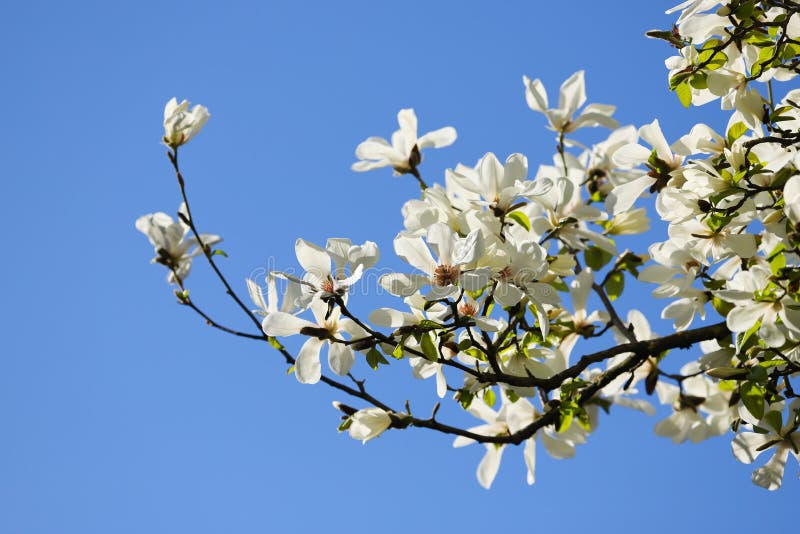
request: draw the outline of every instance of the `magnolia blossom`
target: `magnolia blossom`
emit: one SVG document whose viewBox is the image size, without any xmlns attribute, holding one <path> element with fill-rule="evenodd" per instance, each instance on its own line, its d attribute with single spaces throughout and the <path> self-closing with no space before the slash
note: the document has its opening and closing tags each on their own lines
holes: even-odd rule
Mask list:
<svg viewBox="0 0 800 534">
<path fill-rule="evenodd" d="M 650 124 L 641 127 L 638 133 L 641 138 L 652 145 L 652 149 L 633 143 L 620 147 L 614 154 L 614 162 L 621 166 L 635 166 L 648 162 L 652 172 L 623 184 L 616 186 L 609 195 L 606 201 L 606 209 L 611 213 L 615 214 L 628 210 L 642 193 L 649 188 L 653 191 L 658 191 L 666 184 L 673 172 L 678 170 L 683 162 L 685 154 L 673 153 L 673 148 L 678 150 L 680 145 L 670 147 L 663 134 L 657 119 Z M 654 150 L 655 156 L 651 155 Z"/>
<path fill-rule="evenodd" d="M 186 143 L 194 137 L 202 128 L 210 117 L 208 109 L 201 105 L 196 105 L 189 111 L 189 101 L 183 100 L 179 105 L 176 98 L 172 98 L 166 105 L 164 111 L 164 124 L 165 134 L 163 140 L 166 145 L 174 149 Z"/>
<path fill-rule="evenodd" d="M 532 110 L 543 113 L 547 117 L 550 129 L 562 133 L 574 132 L 577 128 L 602 126 L 612 129 L 620 124 L 610 116 L 615 112 L 615 106 L 600 104 L 591 104 L 585 107 L 577 117 L 573 118 L 576 112 L 586 101 L 584 71 L 578 71 L 570 76 L 560 87 L 558 108 L 549 108 L 547 93 L 540 79 L 530 80 L 527 76 L 523 76 L 523 83 L 526 89 L 526 101 Z"/>
<path fill-rule="evenodd" d="M 478 163 L 475 168 L 460 167 L 453 171 L 448 171 L 454 180 L 466 190 L 476 194 L 484 199 L 480 204 L 487 205 L 495 214 L 504 215 L 510 211 L 525 197 L 538 195 L 546 193 L 552 185 L 551 180 L 531 181 L 526 180 L 528 171 L 527 158 L 521 154 L 511 154 L 503 166 L 492 152 L 489 152 Z"/>
<path fill-rule="evenodd" d="M 392 294 L 400 296 L 410 296 L 425 286 L 432 286 L 429 296 L 434 299 L 447 297 L 454 292 L 457 284 L 461 284 L 467 291 L 477 291 L 488 283 L 488 273 L 484 270 L 470 270 L 465 268 L 476 261 L 483 254 L 483 244 L 480 232 L 476 229 L 462 239 L 445 224 L 435 223 L 429 227 L 427 234 L 427 243 L 437 254 L 439 261 L 435 260 L 429 248 L 420 237 L 401 233 L 394 240 L 395 251 L 400 257 L 425 274 L 400 274 L 396 273 L 384 275 L 379 279 L 380 285 Z"/>
<path fill-rule="evenodd" d="M 340 342 L 342 333 L 347 333 L 356 338 L 367 337 L 362 329 L 351 320 L 346 318 L 340 318 L 340 308 L 335 308 L 329 311 L 327 304 L 316 298 L 310 306 L 315 322 L 309 321 L 288 313 L 277 311 L 267 314 L 262 323 L 262 329 L 266 335 L 279 337 L 301 334 L 309 337 L 299 351 L 295 364 L 295 374 L 299 382 L 307 384 L 317 383 L 321 377 L 320 353 L 323 346 L 328 345 L 328 362 L 331 369 L 340 376 L 347 375 L 356 360 L 353 350 L 350 346 Z"/>
<path fill-rule="evenodd" d="M 389 413 L 379 408 L 366 408 L 358 411 L 349 417 L 351 421 L 348 431 L 350 436 L 355 439 L 361 440 L 363 444 L 381 435 L 384 431 L 390 427 L 392 422 Z"/>
<path fill-rule="evenodd" d="M 716 291 L 715 294 L 721 298 L 734 304 L 726 319 L 727 326 L 733 332 L 745 332 L 760 323 L 758 334 L 769 346 L 778 347 L 785 343 L 785 331 L 777 323 L 777 319 L 781 320 L 782 327 L 791 329 L 796 335 L 800 333 L 800 304 L 794 301 L 782 288 L 770 283 L 771 271 L 760 265 L 755 265 L 747 271 L 738 272 L 727 285 L 727 289 Z"/>
<path fill-rule="evenodd" d="M 774 405 L 775 410 L 768 411 L 764 418 L 759 421 L 751 421 L 753 425 L 765 430 L 765 433 L 747 432 L 740 432 L 734 439 L 731 444 L 734 457 L 739 461 L 745 464 L 750 464 L 758 458 L 765 451 L 772 450 L 773 454 L 765 464 L 754 471 L 752 475 L 753 483 L 771 491 L 778 490 L 781 486 L 787 459 L 791 453 L 800 464 L 800 433 L 795 425 L 791 424 L 795 417 L 796 410 L 800 408 L 800 402 L 796 399 L 789 406 L 789 419 L 786 424 L 782 423 L 781 411 L 783 407 L 781 403 Z"/>
<path fill-rule="evenodd" d="M 297 297 L 296 304 L 299 309 L 305 309 L 315 297 L 325 298 L 344 295 L 350 287 L 360 279 L 364 270 L 372 266 L 378 261 L 379 253 L 375 243 L 368 241 L 359 246 L 354 246 L 348 238 L 330 238 L 325 249 L 302 239 L 296 241 L 295 251 L 298 261 L 305 271 L 303 278 L 298 278 L 285 272 L 273 272 L 272 276 L 277 276 L 299 284 L 303 294 Z"/>
<path fill-rule="evenodd" d="M 397 118 L 400 128 L 392 134 L 391 143 L 381 137 L 371 137 L 360 143 L 356 149 L 356 157 L 360 160 L 352 165 L 352 170 L 361 172 L 383 167 L 391 166 L 397 174 L 404 174 L 414 171 L 422 159 L 421 150 L 429 147 L 438 148 L 451 145 L 457 139 L 457 134 L 454 128 L 446 127 L 430 132 L 417 138 L 417 118 L 413 109 L 403 109 L 398 112 Z"/>
<path fill-rule="evenodd" d="M 717 385 L 702 375 L 696 374 L 699 370 L 699 365 L 694 361 L 681 368 L 681 374 L 688 377 L 682 381 L 682 389 L 675 385 L 659 381 L 655 388 L 661 403 L 672 405 L 674 414 L 656 424 L 655 432 L 658 436 L 669 437 L 675 444 L 690 440 L 693 444 L 723 434 L 728 428 L 733 418 L 730 407 L 730 392 L 720 390 Z M 704 418 L 703 413 L 708 414 Z"/>
<path fill-rule="evenodd" d="M 135 225 L 138 230 L 147 236 L 156 253 L 156 257 L 152 258 L 152 263 L 160 263 L 168 267 L 170 271 L 167 278 L 169 283 L 179 283 L 187 277 L 190 271 L 192 259 L 203 252 L 199 245 L 210 247 L 222 241 L 221 237 L 211 234 L 200 234 L 200 244 L 192 233 L 190 227 L 180 218 L 176 221 L 162 211 L 157 213 L 145 215 L 137 219 Z M 188 216 L 185 204 L 181 204 L 178 212 L 188 220 Z"/>
</svg>

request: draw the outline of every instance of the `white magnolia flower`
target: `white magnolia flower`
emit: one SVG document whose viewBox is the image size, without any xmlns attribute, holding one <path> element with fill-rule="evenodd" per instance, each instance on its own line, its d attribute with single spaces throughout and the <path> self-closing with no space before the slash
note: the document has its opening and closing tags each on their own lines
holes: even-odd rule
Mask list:
<svg viewBox="0 0 800 534">
<path fill-rule="evenodd" d="M 606 202 L 606 208 L 609 213 L 615 214 L 628 210 L 641 195 L 649 188 L 653 192 L 659 190 L 665 185 L 670 175 L 681 167 L 685 154 L 673 153 L 673 149 L 677 151 L 683 146 L 677 144 L 671 147 L 667 142 L 656 119 L 650 124 L 643 126 L 639 129 L 639 136 L 654 148 L 649 149 L 639 144 L 632 143 L 621 147 L 615 152 L 613 159 L 616 164 L 623 167 L 630 167 L 647 163 L 652 172 L 644 175 L 624 184 L 616 186 L 608 196 Z M 651 159 L 654 150 L 656 155 Z"/>
<path fill-rule="evenodd" d="M 737 435 L 731 444 L 733 453 L 736 459 L 745 464 L 750 464 L 763 452 L 770 449 L 774 449 L 774 453 L 766 463 L 754 471 L 752 475 L 753 483 L 771 491 L 780 489 L 788 457 L 790 453 L 800 463 L 800 433 L 790 424 L 794 417 L 794 411 L 800 407 L 800 403 L 796 400 L 789 405 L 790 418 L 785 426 L 781 420 L 781 404 L 777 405 L 779 411 L 772 411 L 769 415 L 778 417 L 767 417 L 753 424 L 768 431 L 766 433 L 742 432 Z"/>
<path fill-rule="evenodd" d="M 643 174 L 642 170 L 633 170 L 633 165 L 620 166 L 613 159 L 615 152 L 624 146 L 637 143 L 638 139 L 638 131 L 634 126 L 630 125 L 613 130 L 607 139 L 594 145 L 581 154 L 578 161 L 585 170 L 585 177 L 581 176 L 581 182 L 589 179 L 589 189 L 592 194 L 596 188 L 604 197 L 617 185 L 629 182 Z"/>
<path fill-rule="evenodd" d="M 527 159 L 523 154 L 513 154 L 508 157 L 504 165 L 500 163 L 495 155 L 490 152 L 483 156 L 474 169 L 469 167 L 459 166 L 454 171 L 448 170 L 449 176 L 464 189 L 480 196 L 483 200 L 478 205 L 487 206 L 497 215 L 504 215 L 514 208 L 519 207 L 518 203 L 526 197 L 544 194 L 552 187 L 552 182 L 548 179 L 533 181 L 527 181 L 528 168 Z"/>
<path fill-rule="evenodd" d="M 709 438 L 721 435 L 727 431 L 731 422 L 735 418 L 729 405 L 730 393 L 719 389 L 718 385 L 701 374 L 696 374 L 700 370 L 697 362 L 690 362 L 681 369 L 681 374 L 690 377 L 683 380 L 681 389 L 677 386 L 659 381 L 655 388 L 661 404 L 672 404 L 673 414 L 656 425 L 655 432 L 658 436 L 669 437 L 676 444 L 689 440 L 694 444 Z"/>
<path fill-rule="evenodd" d="M 381 276 L 379 282 L 382 287 L 394 295 L 409 296 L 426 286 L 432 286 L 429 297 L 435 299 L 447 297 L 455 291 L 457 283 L 469 291 L 476 291 L 485 286 L 488 281 L 488 270 L 469 270 L 465 267 L 475 262 L 483 254 L 483 241 L 479 230 L 474 230 L 462 239 L 446 223 L 435 223 L 427 230 L 427 246 L 421 237 L 402 233 L 395 238 L 394 245 L 396 253 L 411 265 L 426 274 L 406 274 L 394 273 Z M 435 260 L 428 245 L 436 252 L 439 260 Z"/>
<path fill-rule="evenodd" d="M 505 307 L 514 306 L 527 296 L 536 310 L 543 336 L 547 337 L 549 330 L 549 321 L 542 304 L 557 305 L 561 302 L 558 293 L 550 285 L 539 281 L 548 274 L 547 254 L 543 247 L 534 241 L 518 241 L 509 235 L 505 242 L 498 245 L 487 256 L 487 265 L 492 268 L 495 284 L 493 295 L 496 302 Z"/>
<path fill-rule="evenodd" d="M 550 129 L 562 133 L 572 132 L 582 127 L 591 127 L 602 126 L 613 129 L 620 124 L 610 116 L 615 112 L 615 106 L 600 104 L 588 104 L 577 117 L 573 118 L 576 112 L 586 101 L 584 71 L 578 71 L 571 76 L 561 85 L 558 108 L 549 108 L 547 93 L 540 79 L 530 80 L 527 76 L 523 76 L 523 80 L 526 90 L 526 101 L 532 110 L 543 113 L 547 117 Z"/>
<path fill-rule="evenodd" d="M 192 259 L 203 252 L 198 245 L 197 239 L 191 233 L 190 227 L 186 224 L 180 218 L 176 221 L 162 211 L 157 213 L 145 215 L 137 219 L 135 225 L 138 230 L 147 236 L 156 253 L 156 257 L 152 258 L 152 263 L 160 263 L 168 267 L 170 271 L 167 278 L 169 283 L 175 283 L 184 280 L 190 272 Z M 206 246 L 212 246 L 222 241 L 221 237 L 210 234 L 200 234 L 202 244 Z M 183 203 L 179 209 L 179 213 L 188 218 L 185 206 Z"/>
<path fill-rule="evenodd" d="M 379 408 L 366 408 L 358 411 L 350 416 L 351 422 L 348 432 L 353 439 L 361 440 L 363 444 L 381 435 L 384 431 L 390 427 L 392 422 L 389 414 L 385 411 Z"/>
<path fill-rule="evenodd" d="M 355 360 L 353 349 L 348 345 L 333 340 L 340 339 L 341 332 L 347 333 L 354 337 L 367 337 L 362 329 L 348 318 L 340 318 L 340 309 L 337 307 L 329 311 L 328 305 L 320 299 L 314 299 L 310 306 L 316 322 L 309 321 L 284 312 L 276 311 L 267 314 L 262 323 L 262 329 L 266 335 L 279 337 L 300 334 L 309 336 L 299 351 L 295 364 L 295 375 L 301 383 L 312 384 L 317 383 L 321 377 L 320 353 L 323 346 L 328 344 L 328 362 L 330 367 L 337 375 L 344 376 L 349 372 Z"/>
<path fill-rule="evenodd" d="M 279 304 L 278 292 L 275 273 L 269 273 L 266 278 L 267 282 L 267 297 L 266 301 L 261 287 L 253 280 L 247 277 L 246 282 L 251 299 L 257 307 L 253 312 L 263 317 L 270 313 L 279 311 L 287 313 L 291 313 L 301 308 L 297 304 L 302 296 L 300 285 L 290 280 L 287 284 L 283 298 L 283 303 Z"/>
<path fill-rule="evenodd" d="M 404 174 L 414 171 L 422 159 L 420 151 L 428 147 L 437 148 L 451 145 L 457 138 L 456 130 L 451 127 L 442 128 L 428 133 L 418 138 L 417 133 L 417 118 L 413 109 L 401 109 L 397 116 L 400 128 L 392 134 L 391 143 L 381 137 L 371 137 L 360 143 L 356 149 L 356 157 L 360 160 L 352 165 L 352 170 L 361 172 L 383 167 L 391 166 L 397 174 Z"/>
<path fill-rule="evenodd" d="M 174 149 L 186 143 L 198 133 L 208 120 L 210 116 L 208 109 L 201 105 L 196 105 L 189 111 L 189 101 L 183 100 L 179 105 L 176 98 L 172 98 L 165 106 L 164 115 L 164 124 L 165 134 L 163 140 L 166 145 Z"/>
<path fill-rule="evenodd" d="M 299 284 L 303 294 L 296 299 L 297 308 L 303 309 L 307 307 L 315 296 L 323 298 L 333 296 L 342 296 L 361 278 L 364 270 L 373 266 L 379 260 L 379 252 L 376 244 L 370 241 L 355 247 L 350 240 L 345 238 L 332 238 L 327 241 L 326 250 L 301 238 L 296 241 L 295 251 L 298 261 L 305 271 L 301 279 L 287 273 L 275 272 L 271 274 Z"/>
<path fill-rule="evenodd" d="M 800 333 L 800 306 L 779 287 L 769 282 L 772 274 L 769 268 L 761 265 L 755 265 L 746 271 L 740 271 L 727 284 L 726 289 L 714 292 L 719 298 L 735 304 L 726 317 L 726 324 L 731 331 L 739 333 L 746 332 L 757 323 L 760 322 L 758 334 L 768 346 L 779 347 L 785 343 L 785 333 L 776 322 L 780 319 L 785 328 L 792 330 L 796 333 Z"/>
</svg>

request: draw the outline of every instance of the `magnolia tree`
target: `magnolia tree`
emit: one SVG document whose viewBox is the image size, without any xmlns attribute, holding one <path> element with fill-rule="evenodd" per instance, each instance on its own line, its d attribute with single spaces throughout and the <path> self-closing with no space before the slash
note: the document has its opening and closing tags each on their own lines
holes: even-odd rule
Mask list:
<svg viewBox="0 0 800 534">
<path fill-rule="evenodd" d="M 210 116 L 206 108 L 171 99 L 164 112 L 165 142 L 183 201 L 175 220 L 165 213 L 146 214 L 135 222 L 157 251 L 153 262 L 165 266 L 179 302 L 223 332 L 269 343 L 282 356 L 300 383 L 330 385 L 352 400 L 334 405 L 344 414 L 339 429 L 364 443 L 386 432 L 416 427 L 453 435 L 455 448 L 481 442 L 487 450 L 476 471 L 480 485 L 489 488 L 508 445 L 521 445 L 529 483 L 534 483 L 537 442 L 554 458 L 570 458 L 596 428 L 599 415 L 616 405 L 653 414 L 652 395 L 673 412 L 655 425 L 655 433 L 678 443 L 727 435 L 735 460 L 749 464 L 762 454 L 770 458 L 752 473 L 752 482 L 769 490 L 779 489 L 790 454 L 800 461 L 800 395 L 795 390 L 800 364 L 800 89 L 781 91 L 779 82 L 792 81 L 800 72 L 800 4 L 782 0 L 690 0 L 667 12 L 680 14 L 672 30 L 647 32 L 673 46 L 675 55 L 666 60 L 669 86 L 686 107 L 719 101 L 731 118 L 716 129 L 700 123 L 670 145 L 656 120 L 640 127 L 619 127 L 612 105 L 586 103 L 583 72 L 577 72 L 563 83 L 555 106 L 539 79 L 522 78 L 528 107 L 544 116 L 557 141 L 554 163 L 530 172 L 526 156 L 514 153 L 503 161 L 489 152 L 473 166 L 459 164 L 445 173 L 443 183 L 428 184 L 420 172 L 424 150 L 453 144 L 457 132 L 449 126 L 419 136 L 414 110 L 402 109 L 390 140 L 371 136 L 356 147 L 355 172 L 388 168 L 418 180 L 422 195 L 402 206 L 404 228 L 393 241 L 394 252 L 409 264 L 408 272 L 383 274 L 378 285 L 398 298 L 396 304 L 358 318 L 348 307 L 365 272 L 379 261 L 378 245 L 369 241 L 357 246 L 345 238 L 330 238 L 324 247 L 298 238 L 295 252 L 304 275 L 270 271 L 264 280 L 246 280 L 251 304 L 243 299 L 244 285 L 231 284 L 218 265 L 219 236 L 203 233 L 190 205 L 178 158 L 180 148 L 198 133 Z M 406 359 L 413 379 L 429 379 L 437 394 L 477 418 L 479 424 L 465 429 L 437 418 L 439 402 L 417 415 L 418 400 L 392 407 L 353 373 L 358 366 L 377 370 Z M 190 297 L 186 281 L 194 258 L 201 255 L 252 325 L 248 332 L 219 324 Z M 672 322 L 671 332 L 654 334 L 642 311 L 617 309 L 615 299 L 636 284 L 665 303 L 661 317 Z M 652 203 L 669 230 L 645 250 L 626 249 L 628 236 L 650 231 L 645 204 Z M 610 129 L 607 139 L 589 147 L 579 141 L 579 130 L 591 127 Z M 299 335 L 304 341 L 296 355 L 287 350 L 280 339 Z M 691 363 L 673 362 L 675 349 L 689 349 Z M 608 348 L 590 353 L 580 345 L 593 344 L 606 340 Z M 328 372 L 320 360 L 326 352 Z"/>
</svg>

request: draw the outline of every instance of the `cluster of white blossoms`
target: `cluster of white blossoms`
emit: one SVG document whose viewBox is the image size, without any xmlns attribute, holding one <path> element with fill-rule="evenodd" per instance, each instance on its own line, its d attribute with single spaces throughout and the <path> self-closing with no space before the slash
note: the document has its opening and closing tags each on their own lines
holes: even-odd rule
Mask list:
<svg viewBox="0 0 800 534">
<path fill-rule="evenodd" d="M 732 113 L 723 130 L 699 123 L 670 145 L 657 119 L 640 127 L 618 125 L 611 105 L 587 103 L 583 71 L 575 73 L 561 85 L 557 107 L 551 107 L 543 82 L 523 77 L 526 101 L 533 111 L 543 114 L 558 143 L 552 162 L 531 169 L 525 154 L 485 154 L 473 165 L 459 163 L 444 173 L 443 182 L 427 187 L 421 168 L 423 149 L 449 146 L 457 139 L 455 128 L 445 127 L 418 137 L 415 111 L 402 109 L 391 141 L 372 136 L 357 146 L 354 171 L 388 168 L 417 179 L 423 193 L 402 206 L 403 228 L 394 239 L 393 250 L 410 268 L 381 276 L 379 286 L 398 298 L 397 307 L 382 307 L 360 320 L 348 307 L 351 290 L 379 260 L 377 244 L 332 237 L 324 248 L 299 238 L 295 252 L 304 274 L 268 273 L 265 298 L 259 280 L 246 281 L 255 311 L 243 304 L 214 263 L 216 236 L 200 234 L 186 207 L 176 222 L 161 212 L 136 221 L 156 249 L 158 262 L 168 266 L 181 304 L 189 305 L 212 325 L 229 333 L 265 340 L 280 350 L 299 381 L 310 385 L 321 381 L 367 404 L 362 410 L 334 403 L 344 414 L 340 428 L 364 443 L 391 429 L 418 427 L 456 435 L 455 448 L 479 441 L 487 448 L 476 474 L 482 487 L 491 487 L 507 445 L 522 445 L 529 485 L 534 482 L 537 440 L 553 458 L 571 458 L 597 427 L 599 413 L 620 405 L 653 415 L 657 409 L 644 397 L 654 395 L 672 411 L 655 425 L 655 433 L 676 443 L 695 442 L 731 433 L 734 458 L 749 464 L 767 450 L 771 458 L 753 473 L 753 482 L 772 491 L 780 487 L 787 458 L 800 452 L 800 398 L 792 384 L 800 368 L 800 89 L 778 96 L 777 82 L 791 80 L 800 72 L 800 6 L 776 0 L 726 2 L 690 0 L 669 11 L 681 13 L 674 30 L 648 32 L 676 46 L 680 55 L 667 60 L 671 87 L 686 106 L 719 100 Z M 375 370 L 405 358 L 415 379 L 431 380 L 436 396 L 484 422 L 465 429 L 437 420 L 438 402 L 429 418 L 387 405 L 354 374 L 360 361 Z M 190 300 L 183 284 L 193 257 L 202 252 L 236 302 L 262 330 L 257 334 L 242 333 L 215 323 Z M 206 124 L 208 110 L 171 100 L 165 111 L 165 141 L 185 200 L 185 184 L 177 163 L 177 150 Z M 672 333 L 657 335 L 639 309 L 617 310 L 626 299 L 618 300 L 632 284 L 667 302 L 660 316 L 672 323 Z M 653 206 L 667 231 L 646 252 L 626 247 L 628 236 L 652 231 L 647 206 Z M 587 127 L 608 129 L 607 139 L 588 146 L 574 137 Z M 298 335 L 305 338 L 295 358 L 276 338 Z M 577 354 L 580 341 L 589 339 L 593 346 L 613 338 L 607 349 Z M 688 348 L 694 352 L 687 364 L 674 350 Z M 320 359 L 324 348 L 332 375 L 326 374 Z"/>
</svg>

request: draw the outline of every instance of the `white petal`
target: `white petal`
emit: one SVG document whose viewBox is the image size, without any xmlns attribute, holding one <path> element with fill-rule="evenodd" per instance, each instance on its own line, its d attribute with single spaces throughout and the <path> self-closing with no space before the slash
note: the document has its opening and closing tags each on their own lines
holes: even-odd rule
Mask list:
<svg viewBox="0 0 800 534">
<path fill-rule="evenodd" d="M 331 259 L 327 251 L 318 246 L 301 239 L 296 240 L 295 249 L 298 261 L 305 271 L 320 280 L 326 279 L 331 273 Z"/>
<path fill-rule="evenodd" d="M 622 167 L 635 167 L 649 159 L 651 151 L 641 145 L 632 143 L 623 146 L 614 152 L 612 159 L 615 164 Z"/>
<path fill-rule="evenodd" d="M 753 472 L 752 479 L 753 483 L 770 491 L 774 491 L 780 489 L 789 451 L 787 447 L 781 446 L 776 450 L 774 454 L 766 464 Z"/>
<path fill-rule="evenodd" d="M 430 280 L 426 275 L 395 273 L 391 273 L 380 277 L 378 281 L 381 287 L 393 295 L 405 297 L 411 296 L 422 288 L 430 284 Z"/>
<path fill-rule="evenodd" d="M 613 215 L 617 215 L 630 209 L 641 195 L 656 182 L 656 179 L 646 175 L 621 185 L 615 187 L 607 197 L 605 205 L 607 211 Z"/>
<path fill-rule="evenodd" d="M 415 324 L 418 322 L 418 318 L 412 314 L 389 308 L 380 308 L 373 311 L 368 317 L 368 321 L 376 326 L 392 328 L 398 328 L 404 326 Z"/>
<path fill-rule="evenodd" d="M 559 97 L 559 108 L 566 111 L 570 117 L 586 100 L 584 77 L 584 71 L 578 71 L 571 76 L 561 85 Z"/>
<path fill-rule="evenodd" d="M 455 129 L 451 127 L 446 127 L 427 133 L 417 140 L 417 148 L 422 149 L 430 147 L 435 148 L 445 147 L 453 144 L 457 138 L 457 133 Z"/>
<path fill-rule="evenodd" d="M 486 452 L 477 469 L 477 478 L 481 486 L 486 489 L 490 488 L 494 480 L 499 469 L 500 464 L 504 447 L 497 448 L 494 444 L 486 444 Z"/>
<path fill-rule="evenodd" d="M 548 109 L 548 100 L 546 91 L 542 83 L 539 79 L 531 80 L 524 76 L 523 78 L 523 82 L 526 88 L 526 101 L 529 107 L 534 111 L 543 112 Z"/>
<path fill-rule="evenodd" d="M 552 437 L 545 432 L 543 432 L 541 437 L 542 443 L 550 456 L 557 459 L 565 459 L 575 457 L 575 446 L 568 441 L 559 439 Z"/>
<path fill-rule="evenodd" d="M 295 374 L 299 382 L 307 384 L 313 384 L 318 382 L 321 377 L 321 365 L 319 355 L 324 341 L 312 337 L 307 340 L 301 348 L 298 354 L 295 364 Z"/>
<path fill-rule="evenodd" d="M 262 330 L 269 336 L 288 336 L 298 334 L 303 328 L 308 327 L 316 328 L 317 325 L 308 321 L 287 313 L 281 312 L 274 312 L 268 314 L 262 322 Z"/>
<path fill-rule="evenodd" d="M 526 441 L 523 453 L 527 471 L 527 483 L 532 486 L 535 482 L 535 474 L 536 452 L 536 448 L 535 439 L 531 438 Z"/>
<path fill-rule="evenodd" d="M 757 303 L 753 302 L 747 305 L 734 307 L 729 313 L 726 320 L 728 328 L 733 332 L 745 332 L 754 325 L 757 321 L 761 319 L 766 311 L 764 305 L 770 306 L 770 303 Z"/>
<path fill-rule="evenodd" d="M 394 248 L 397 255 L 414 267 L 431 276 L 436 266 L 436 263 L 427 246 L 424 242 L 421 237 L 404 234 L 399 234 L 394 241 Z"/>
<path fill-rule="evenodd" d="M 673 160 L 673 155 L 669 145 L 666 140 L 660 128 L 659 121 L 656 119 L 651 123 L 640 128 L 639 133 L 640 137 L 652 145 L 656 151 L 659 158 L 668 164 Z"/>
<path fill-rule="evenodd" d="M 770 440 L 769 435 L 758 434 L 753 432 L 742 432 L 735 437 L 731 444 L 733 454 L 737 460 L 745 464 L 751 464 L 763 451 L 756 450 Z"/>
<path fill-rule="evenodd" d="M 331 369 L 339 376 L 345 376 L 351 369 L 355 361 L 355 356 L 351 347 L 345 345 L 340 343 L 330 343 L 328 354 L 328 362 Z"/>
</svg>

